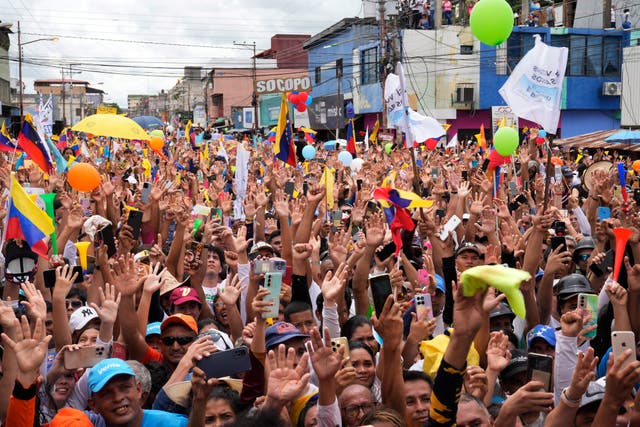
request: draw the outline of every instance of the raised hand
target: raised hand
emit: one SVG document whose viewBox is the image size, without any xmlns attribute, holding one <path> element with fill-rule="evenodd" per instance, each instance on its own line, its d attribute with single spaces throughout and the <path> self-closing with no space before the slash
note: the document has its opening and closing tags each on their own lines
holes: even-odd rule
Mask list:
<svg viewBox="0 0 640 427">
<path fill-rule="evenodd" d="M 220 299 L 228 306 L 235 305 L 239 298 L 242 292 L 248 285 L 241 283 L 238 275 L 234 275 L 227 280 L 227 284 L 223 290 L 219 294 Z"/>
<path fill-rule="evenodd" d="M 346 264 L 341 263 L 335 273 L 329 271 L 327 272 L 321 285 L 321 290 L 325 303 L 333 304 L 340 300 L 344 294 L 347 279 L 349 271 Z"/>
<path fill-rule="evenodd" d="M 309 353 L 311 363 L 320 381 L 325 381 L 332 380 L 340 369 L 346 349 L 341 345 L 337 353 L 332 351 L 331 346 L 331 339 L 328 328 L 325 328 L 324 339 L 321 337 L 317 328 L 313 328 L 311 332 L 311 341 L 307 345 L 307 349 Z"/>
<path fill-rule="evenodd" d="M 41 291 L 36 288 L 35 285 L 28 281 L 20 285 L 25 294 L 27 301 L 21 303 L 27 307 L 27 312 L 29 316 L 32 320 L 39 319 L 46 320 L 46 304 Z"/>
<path fill-rule="evenodd" d="M 296 359 L 295 349 L 291 348 L 285 353 L 285 344 L 280 344 L 275 352 L 273 349 L 268 352 L 267 362 L 270 369 L 267 391 L 267 400 L 272 400 L 282 405 L 290 402 L 301 394 L 308 385 L 310 374 L 306 373 L 301 375 L 299 371 L 294 368 Z M 308 355 L 306 352 L 300 360 L 300 365 L 307 362 Z"/>
<path fill-rule="evenodd" d="M 161 288 L 162 284 L 161 278 L 159 274 L 162 269 L 162 263 L 155 263 L 152 267 L 151 273 L 147 276 L 144 282 L 143 287 L 143 291 L 149 295 L 151 295 Z"/>
<path fill-rule="evenodd" d="M 595 381 L 595 372 L 598 362 L 598 358 L 594 354 L 594 349 L 590 346 L 586 352 L 578 351 L 576 365 L 571 380 L 570 384 L 566 392 L 568 399 L 578 401 L 586 391 L 590 381 Z"/>
<path fill-rule="evenodd" d="M 119 303 L 120 305 L 121 295 L 116 290 L 115 286 L 110 285 L 109 283 L 105 283 L 105 290 L 99 287 L 99 294 L 100 306 L 92 302 L 91 305 L 95 310 L 103 323 L 114 324 L 117 318 Z"/>
<path fill-rule="evenodd" d="M 509 338 L 501 331 L 491 333 L 486 352 L 487 358 L 487 369 L 499 373 L 507 366 L 511 358 L 511 354 L 508 348 Z"/>
<path fill-rule="evenodd" d="M 12 306 L 11 305 L 11 299 L 7 297 L 7 301 L 0 300 L 0 326 L 5 330 L 12 329 L 18 326 L 19 324 Z"/>
<path fill-rule="evenodd" d="M 36 319 L 33 334 L 32 333 L 26 316 L 22 316 L 19 327 L 15 328 L 15 341 L 2 332 L 2 337 L 4 344 L 14 352 L 19 370 L 18 379 L 24 387 L 30 387 L 38 376 L 40 367 L 46 355 L 51 336 L 45 336 L 44 319 Z"/>
<path fill-rule="evenodd" d="M 60 266 L 56 268 L 56 280 L 53 293 L 63 298 L 66 298 L 74 283 L 77 277 L 77 273 L 74 273 L 72 267 L 66 264 L 64 266 Z"/>
<path fill-rule="evenodd" d="M 112 265 L 112 274 L 114 278 L 114 283 L 118 291 L 125 296 L 130 296 L 134 295 L 142 284 L 138 279 L 133 256 L 127 253 L 125 256 L 120 256 L 118 260 Z"/>
</svg>

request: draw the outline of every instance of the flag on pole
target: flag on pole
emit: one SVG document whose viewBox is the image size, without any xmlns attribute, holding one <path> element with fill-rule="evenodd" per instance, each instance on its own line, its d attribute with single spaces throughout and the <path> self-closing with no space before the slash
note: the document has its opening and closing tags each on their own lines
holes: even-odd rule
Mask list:
<svg viewBox="0 0 640 427">
<path fill-rule="evenodd" d="M 46 258 L 48 249 L 44 239 L 55 231 L 55 228 L 52 220 L 44 210 L 40 209 L 23 188 L 12 173 L 11 181 L 10 198 L 5 237 L 7 239 L 16 239 L 25 240 L 29 245 L 32 251 Z"/>
<path fill-rule="evenodd" d="M 28 113 L 25 117 L 18 139 L 18 144 L 24 151 L 45 173 L 49 173 L 53 167 L 51 158 L 38 133 L 33 124 L 33 119 Z"/>
<path fill-rule="evenodd" d="M 480 132 L 479 134 L 475 134 L 476 139 L 480 148 L 484 150 L 486 150 L 486 140 L 485 135 L 484 124 L 481 124 Z"/>
<path fill-rule="evenodd" d="M 186 125 L 185 128 L 185 138 L 188 143 L 191 143 L 191 134 L 190 136 L 192 126 L 192 122 L 193 121 L 189 120 Z"/>
<path fill-rule="evenodd" d="M 325 187 L 326 192 L 327 206 L 329 209 L 333 209 L 334 205 L 334 197 L 333 192 L 335 181 L 335 177 L 333 171 L 329 167 L 325 165 L 325 170 L 324 168 L 323 174 L 321 178 L 321 182 Z"/>
<path fill-rule="evenodd" d="M 364 140 L 366 152 L 367 151 L 369 150 L 369 131 L 367 127 L 365 134 Z"/>
<path fill-rule="evenodd" d="M 288 102 L 285 94 L 283 92 L 278 123 L 276 131 L 276 139 L 274 149 L 275 156 L 280 160 L 294 167 L 296 166 L 296 152 L 293 137 L 293 132 L 288 107 Z"/>
<path fill-rule="evenodd" d="M 11 152 L 16 151 L 22 151 L 12 142 L 11 138 L 6 129 L 5 124 L 3 120 L 0 130 L 0 151 Z"/>
<path fill-rule="evenodd" d="M 378 140 L 378 134 L 380 126 L 380 122 L 379 117 L 378 115 L 373 130 L 369 137 L 369 141 L 374 144 L 377 144 Z"/>
<path fill-rule="evenodd" d="M 348 123 L 347 129 L 346 144 L 346 151 L 348 151 L 353 157 L 353 158 L 357 157 L 356 150 L 354 126 L 353 119 L 350 119 Z"/>
<path fill-rule="evenodd" d="M 457 150 L 459 142 L 457 132 L 446 145 L 445 148 L 446 149 L 450 149 Z"/>
</svg>

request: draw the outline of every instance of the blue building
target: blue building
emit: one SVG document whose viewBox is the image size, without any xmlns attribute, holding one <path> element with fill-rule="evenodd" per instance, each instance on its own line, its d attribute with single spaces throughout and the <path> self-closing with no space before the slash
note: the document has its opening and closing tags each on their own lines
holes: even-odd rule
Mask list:
<svg viewBox="0 0 640 427">
<path fill-rule="evenodd" d="M 593 29 L 533 27 L 514 27 L 513 31 L 506 43 L 497 47 L 482 45 L 480 53 L 479 99 L 477 108 L 481 110 L 505 104 L 498 91 L 522 57 L 534 46 L 534 35 L 539 34 L 545 43 L 552 46 L 570 48 L 563 90 L 562 111 L 558 134 L 564 138 L 600 130 L 620 128 L 621 79 L 623 55 L 623 48 L 629 46 L 630 33 L 625 31 Z"/>
<path fill-rule="evenodd" d="M 376 117 L 382 110 L 381 60 L 378 23 L 375 18 L 346 18 L 315 35 L 303 44 L 309 53 L 309 75 L 312 80 L 313 92 L 312 90 L 313 102 L 308 109 L 311 128 L 318 130 L 334 131 L 345 127 L 344 110 L 345 103 L 353 102 L 355 112 L 363 122 L 359 123 L 359 128 L 365 126 L 372 127 Z"/>
</svg>

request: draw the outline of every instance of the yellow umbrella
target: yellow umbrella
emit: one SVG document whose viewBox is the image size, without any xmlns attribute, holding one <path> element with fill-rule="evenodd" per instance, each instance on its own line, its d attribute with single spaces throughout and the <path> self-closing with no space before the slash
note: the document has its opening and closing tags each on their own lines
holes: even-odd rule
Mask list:
<svg viewBox="0 0 640 427">
<path fill-rule="evenodd" d="M 149 135 L 134 121 L 124 116 L 109 114 L 96 114 L 87 117 L 71 128 L 75 131 L 89 133 L 97 136 L 112 137 L 133 140 L 142 140 L 146 141 L 150 139 Z"/>
<path fill-rule="evenodd" d="M 310 133 L 315 135 L 317 132 L 315 130 L 305 127 L 300 127 L 299 130 L 300 131 L 307 133 Z"/>
</svg>

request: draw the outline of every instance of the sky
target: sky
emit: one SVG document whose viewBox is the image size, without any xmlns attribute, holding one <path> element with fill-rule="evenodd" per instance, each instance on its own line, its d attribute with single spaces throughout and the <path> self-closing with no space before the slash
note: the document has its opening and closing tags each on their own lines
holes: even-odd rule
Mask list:
<svg viewBox="0 0 640 427">
<path fill-rule="evenodd" d="M 64 69 L 64 78 L 68 79 L 70 64 L 73 78 L 90 82 L 91 86 L 105 90 L 105 102 L 116 102 L 122 107 L 126 107 L 127 94 L 156 94 L 162 89 L 170 89 L 183 74 L 183 67 L 192 65 L 205 67 L 250 66 L 251 48 L 236 47 L 233 42 L 256 43 L 258 52 L 270 47 L 270 38 L 275 34 L 282 33 L 314 35 L 346 17 L 362 16 L 362 0 L 324 0 L 322 2 L 303 0 L 110 0 L 4 0 L 0 6 L 0 22 L 13 23 L 10 53 L 12 78 L 18 78 L 17 20 L 20 20 L 23 48 L 23 79 L 27 93 L 33 93 L 33 80 L 60 78 Z M 40 41 L 24 45 L 28 41 L 58 37 L 59 41 Z"/>
</svg>

